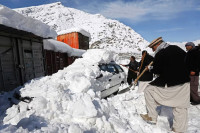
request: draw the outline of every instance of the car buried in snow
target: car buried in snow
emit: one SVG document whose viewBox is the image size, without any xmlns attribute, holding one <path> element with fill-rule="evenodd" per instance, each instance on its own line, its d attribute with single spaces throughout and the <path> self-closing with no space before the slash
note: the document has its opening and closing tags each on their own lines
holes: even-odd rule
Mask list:
<svg viewBox="0 0 200 133">
<path fill-rule="evenodd" d="M 121 65 L 119 65 L 114 62 L 111 62 L 107 64 L 100 64 L 99 67 L 101 71 L 100 77 L 99 75 L 96 79 L 101 82 L 103 83 L 103 90 L 101 90 L 101 98 L 105 98 L 113 94 L 117 94 L 118 90 L 119 92 L 119 88 L 122 84 L 126 83 L 126 75 L 124 71 L 120 66 Z"/>
</svg>

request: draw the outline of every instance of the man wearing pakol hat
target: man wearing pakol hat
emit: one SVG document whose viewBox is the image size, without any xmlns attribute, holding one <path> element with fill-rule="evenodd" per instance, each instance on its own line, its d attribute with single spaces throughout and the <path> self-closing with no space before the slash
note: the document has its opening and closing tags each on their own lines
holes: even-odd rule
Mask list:
<svg viewBox="0 0 200 133">
<path fill-rule="evenodd" d="M 199 71 L 200 59 L 199 55 L 200 55 L 199 47 L 197 45 L 195 48 L 195 44 L 193 42 L 189 42 L 185 44 L 186 50 L 188 51 L 185 59 L 186 65 L 188 71 L 188 75 L 189 75 L 191 80 L 190 81 L 190 100 L 192 105 L 195 105 L 200 104 L 200 96 L 198 94 L 199 77 Z"/>
<path fill-rule="evenodd" d="M 190 79 L 188 74 L 186 68 L 184 60 L 186 55 L 186 52 L 177 46 L 168 44 L 163 41 L 162 37 L 160 37 L 150 42 L 149 47 L 155 52 L 155 56 L 153 62 L 153 68 L 149 71 L 151 71 L 155 74 L 158 75 L 156 79 L 151 82 L 147 87 L 144 92 L 145 99 L 147 108 L 147 112 L 148 114 L 143 115 L 142 113 L 141 116 L 145 121 L 156 124 L 157 120 L 158 114 L 156 110 L 157 106 L 162 105 L 170 107 L 174 108 L 173 109 L 173 116 L 174 114 L 172 130 L 175 132 L 186 132 L 187 130 L 188 120 L 187 115 L 188 117 L 188 108 L 190 105 L 190 85 L 189 83 Z"/>
</svg>

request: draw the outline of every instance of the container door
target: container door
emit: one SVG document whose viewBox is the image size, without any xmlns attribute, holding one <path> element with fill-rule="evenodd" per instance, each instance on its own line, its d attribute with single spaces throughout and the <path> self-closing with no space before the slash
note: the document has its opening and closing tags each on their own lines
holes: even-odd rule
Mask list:
<svg viewBox="0 0 200 133">
<path fill-rule="evenodd" d="M 45 50 L 45 57 L 46 61 L 45 59 L 46 63 L 46 74 L 48 75 L 52 75 L 53 73 L 53 52 L 51 51 Z"/>
<path fill-rule="evenodd" d="M 23 67 L 23 71 L 21 71 L 23 83 L 24 83 L 34 78 L 35 77 L 34 74 L 34 66 L 33 61 L 32 46 L 30 41 L 26 40 L 18 40 L 18 46 L 19 50 L 20 62 L 21 65 L 19 66 Z"/>
<path fill-rule="evenodd" d="M 57 70 L 60 70 L 60 53 L 59 52 L 55 52 L 55 73 L 59 71 Z"/>
<path fill-rule="evenodd" d="M 34 42 L 33 42 L 29 40 L 18 40 L 19 54 L 20 59 L 20 63 L 23 67 L 23 71 L 21 72 L 22 76 L 23 82 L 24 83 L 32 79 L 46 75 L 45 74 L 44 67 L 43 56 L 43 52 L 42 43 Z"/>
<path fill-rule="evenodd" d="M 44 62 L 43 53 L 43 44 L 41 43 L 36 42 L 32 42 L 32 51 L 33 57 L 34 71 L 35 77 L 40 77 L 45 76 Z"/>
<path fill-rule="evenodd" d="M 8 91 L 12 90 L 17 87 L 21 84 L 20 82 L 19 65 L 17 54 L 16 41 L 16 39 L 2 36 L 0 36 L 0 71 L 0 91 Z"/>
<path fill-rule="evenodd" d="M 61 71 L 64 67 L 66 67 L 68 63 L 67 61 L 67 57 L 68 58 L 66 53 L 60 53 L 60 67 Z"/>
</svg>

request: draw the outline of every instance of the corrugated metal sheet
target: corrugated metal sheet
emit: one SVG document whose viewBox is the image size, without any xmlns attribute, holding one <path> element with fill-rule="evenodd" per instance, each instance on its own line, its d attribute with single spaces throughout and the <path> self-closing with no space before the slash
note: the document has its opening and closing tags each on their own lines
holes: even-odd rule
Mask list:
<svg viewBox="0 0 200 133">
<path fill-rule="evenodd" d="M 79 33 L 78 35 L 79 41 L 79 49 L 84 49 L 85 50 L 89 49 L 89 37 L 83 35 Z"/>
<path fill-rule="evenodd" d="M 20 36 L 21 34 L 25 35 L 26 32 L 21 31 L 12 29 L 12 28 L 7 27 L 7 31 L 0 31 L 0 91 L 8 91 L 12 90 L 17 87 L 34 78 L 40 77 L 45 75 L 44 66 L 43 47 L 43 43 L 40 37 L 32 36 Z M 14 31 L 16 32 L 11 32 Z"/>
<path fill-rule="evenodd" d="M 59 35 L 57 38 L 57 40 L 65 43 L 69 45 L 73 48 L 79 49 L 79 42 L 78 33 L 76 32 L 72 32 L 74 33 L 63 34 L 65 35 Z"/>
<path fill-rule="evenodd" d="M 46 74 L 49 75 L 53 75 L 51 74 L 58 72 L 56 71 L 60 70 L 69 65 L 68 62 L 68 57 L 66 53 L 62 53 L 46 50 L 45 49 L 46 64 Z"/>
<path fill-rule="evenodd" d="M 0 36 L 0 91 L 9 91 L 15 88 L 20 85 L 20 81 L 18 77 L 19 77 L 19 73 L 16 67 L 15 58 L 16 57 L 15 48 L 13 46 L 12 39 L 8 37 Z"/>
</svg>

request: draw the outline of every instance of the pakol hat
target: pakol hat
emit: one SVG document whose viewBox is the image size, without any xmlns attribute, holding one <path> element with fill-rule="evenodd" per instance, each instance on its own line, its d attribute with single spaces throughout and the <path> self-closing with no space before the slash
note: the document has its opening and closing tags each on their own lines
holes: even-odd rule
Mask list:
<svg viewBox="0 0 200 133">
<path fill-rule="evenodd" d="M 192 42 L 188 42 L 184 45 L 186 46 L 190 46 L 195 47 L 195 44 Z"/>
<path fill-rule="evenodd" d="M 152 42 L 147 46 L 151 48 L 160 42 L 163 42 L 162 37 L 158 37 L 158 38 L 152 41 Z"/>
</svg>

